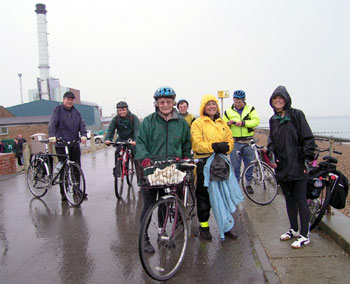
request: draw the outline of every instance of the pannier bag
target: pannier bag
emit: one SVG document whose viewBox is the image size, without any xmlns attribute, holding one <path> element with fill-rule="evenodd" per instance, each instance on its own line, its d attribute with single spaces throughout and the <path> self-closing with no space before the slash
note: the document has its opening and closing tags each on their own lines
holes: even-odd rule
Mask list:
<svg viewBox="0 0 350 284">
<path fill-rule="evenodd" d="M 347 177 L 340 172 L 338 170 L 336 173 L 339 177 L 336 184 L 331 196 L 330 203 L 331 206 L 337 209 L 342 209 L 344 208 L 346 204 L 346 200 L 348 193 L 349 186 Z"/>
</svg>

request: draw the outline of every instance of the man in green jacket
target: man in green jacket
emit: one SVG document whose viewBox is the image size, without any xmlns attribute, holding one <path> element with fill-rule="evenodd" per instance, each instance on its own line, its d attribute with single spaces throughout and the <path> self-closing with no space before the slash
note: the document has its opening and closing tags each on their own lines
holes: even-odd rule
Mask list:
<svg viewBox="0 0 350 284">
<path fill-rule="evenodd" d="M 233 99 L 234 103 L 230 108 L 226 109 L 223 118 L 227 123 L 231 130 L 234 141 L 234 150 L 230 154 L 230 158 L 238 183 L 240 179 L 240 170 L 243 157 L 244 166 L 246 167 L 249 163 L 255 159 L 255 155 L 253 149 L 250 147 L 245 147 L 242 152 L 238 157 L 237 151 L 240 151 L 242 147 L 246 145 L 254 136 L 254 128 L 258 126 L 260 122 L 260 119 L 257 112 L 253 106 L 247 104 L 245 100 L 246 96 L 245 92 L 241 90 L 236 90 L 233 95 Z M 252 172 L 248 171 L 246 175 L 246 179 L 248 183 L 247 188 L 248 193 L 253 194 L 254 192 L 249 183 L 252 178 Z"/>
<path fill-rule="evenodd" d="M 186 121 L 182 118 L 174 107 L 176 94 L 172 88 L 168 87 L 161 87 L 156 90 L 154 95 L 156 111 L 144 119 L 140 126 L 138 135 L 136 141 L 136 152 L 135 159 L 139 160 L 143 168 L 151 165 L 151 160 L 160 160 L 174 157 L 185 158 L 191 158 L 190 129 Z M 143 197 L 144 205 L 141 215 L 141 223 L 149 207 L 156 201 L 158 190 L 149 190 L 141 188 Z M 150 253 L 154 253 L 155 251 L 149 240 L 148 235 L 144 235 L 145 247 L 145 252 Z M 164 195 L 163 190 L 159 190 L 159 195 Z"/>
</svg>

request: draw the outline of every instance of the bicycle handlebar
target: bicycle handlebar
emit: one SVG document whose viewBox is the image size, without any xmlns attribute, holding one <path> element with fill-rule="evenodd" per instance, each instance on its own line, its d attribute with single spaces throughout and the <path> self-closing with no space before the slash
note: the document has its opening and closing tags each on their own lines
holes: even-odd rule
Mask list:
<svg viewBox="0 0 350 284">
<path fill-rule="evenodd" d="M 118 145 L 132 145 L 133 140 L 130 138 L 126 141 L 122 141 L 110 142 L 109 144 L 105 144 L 108 146 L 113 145 L 111 146 L 116 147 Z"/>
<path fill-rule="evenodd" d="M 67 141 L 65 140 L 61 137 L 60 137 L 55 140 L 57 140 L 56 143 L 61 143 L 68 146 L 71 145 L 77 144 L 80 143 L 80 139 L 76 139 L 71 141 Z M 48 144 L 50 143 L 49 139 L 42 139 L 44 140 L 39 140 L 40 143 Z"/>
<path fill-rule="evenodd" d="M 176 158 L 172 159 L 158 161 L 154 161 L 153 164 L 155 166 L 159 166 L 163 164 L 169 164 L 176 163 L 180 164 L 187 163 L 191 163 L 195 164 L 204 162 L 203 161 L 202 159 L 185 159 Z"/>
</svg>

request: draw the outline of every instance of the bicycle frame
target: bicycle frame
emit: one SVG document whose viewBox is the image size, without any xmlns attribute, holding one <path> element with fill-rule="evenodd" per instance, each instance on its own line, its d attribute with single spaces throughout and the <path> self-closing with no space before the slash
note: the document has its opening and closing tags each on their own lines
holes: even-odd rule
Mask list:
<svg viewBox="0 0 350 284">
<path fill-rule="evenodd" d="M 117 145 L 121 145 L 121 147 L 116 158 L 115 162 L 115 166 L 117 165 L 117 161 L 120 160 L 122 161 L 122 174 L 121 172 L 122 177 L 125 177 L 128 172 L 126 168 L 126 166 L 132 154 L 130 149 L 127 145 L 131 145 L 131 141 L 127 140 L 129 141 L 124 142 L 120 142 L 110 143 L 115 147 L 117 147 Z"/>
<path fill-rule="evenodd" d="M 264 180 L 265 177 L 264 174 L 262 166 L 261 167 L 262 163 L 260 156 L 260 149 L 264 148 L 262 147 L 264 146 L 259 146 L 257 145 L 255 140 L 251 140 L 248 144 L 243 147 L 242 147 L 240 151 L 237 151 L 237 155 L 241 155 L 241 151 L 246 147 L 250 147 L 253 149 L 255 157 L 254 161 L 251 162 L 256 162 L 258 163 L 259 173 L 259 180 L 260 182 Z M 266 164 L 268 166 L 271 168 L 270 166 Z"/>
<path fill-rule="evenodd" d="M 46 144 L 45 145 L 45 153 L 41 152 L 37 154 L 34 156 L 34 160 L 37 159 L 43 162 L 46 172 L 47 172 L 50 179 L 50 183 L 53 185 L 57 184 L 55 183 L 59 178 L 59 177 L 62 173 L 63 172 L 66 165 L 74 162 L 69 160 L 69 153 L 68 146 L 69 145 L 65 144 L 65 154 L 50 154 L 49 151 L 48 144 L 48 140 L 43 140 L 39 142 Z M 53 170 L 52 157 L 64 157 L 66 158 L 60 170 L 57 174 L 53 175 Z"/>
</svg>

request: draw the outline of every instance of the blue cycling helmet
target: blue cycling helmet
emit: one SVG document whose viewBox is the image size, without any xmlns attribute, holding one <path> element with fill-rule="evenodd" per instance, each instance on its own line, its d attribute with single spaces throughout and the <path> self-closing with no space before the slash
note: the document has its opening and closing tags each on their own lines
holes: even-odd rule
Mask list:
<svg viewBox="0 0 350 284">
<path fill-rule="evenodd" d="M 176 95 L 175 91 L 170 87 L 160 87 L 155 91 L 154 95 L 154 99 L 157 100 L 157 99 L 162 97 L 171 98 L 175 99 Z"/>
<path fill-rule="evenodd" d="M 234 90 L 233 97 L 234 98 L 241 99 L 245 99 L 246 97 L 245 92 L 242 90 L 236 90 L 235 92 Z"/>
</svg>

